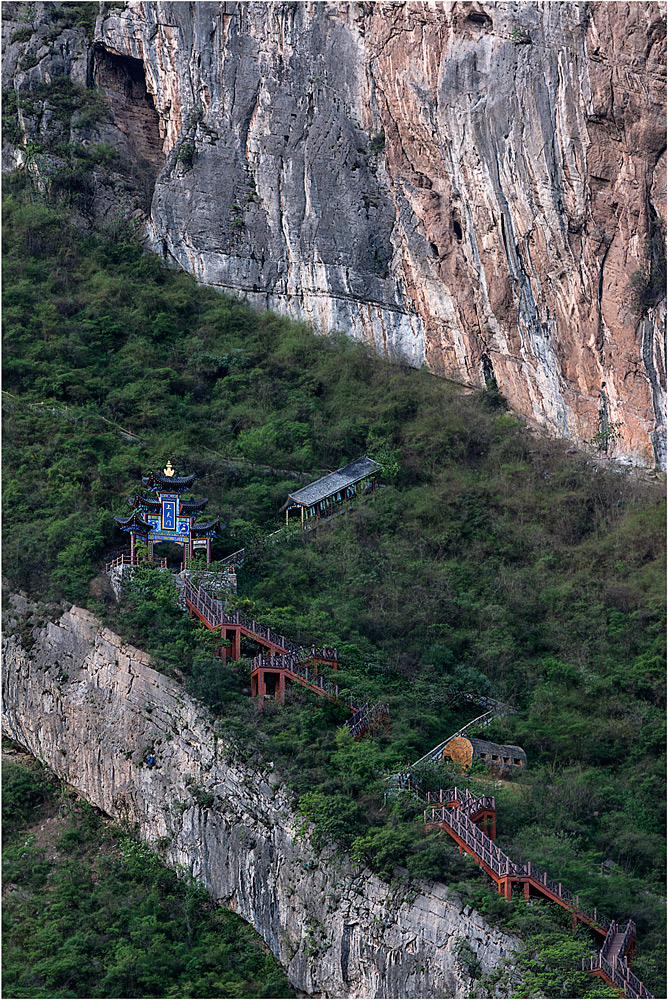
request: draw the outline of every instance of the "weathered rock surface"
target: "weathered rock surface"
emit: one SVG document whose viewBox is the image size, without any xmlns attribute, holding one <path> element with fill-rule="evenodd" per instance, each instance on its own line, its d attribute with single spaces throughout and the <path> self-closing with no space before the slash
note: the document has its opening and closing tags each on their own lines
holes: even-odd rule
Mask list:
<svg viewBox="0 0 668 1000">
<path fill-rule="evenodd" d="M 206 283 L 246 297 L 251 303 L 308 319 L 323 333 L 338 328 L 375 346 L 377 351 L 468 384 L 481 385 L 494 375 L 512 406 L 560 435 L 582 443 L 599 432 L 616 458 L 665 466 L 665 302 L 649 302 L 642 318 L 632 307 L 631 277 L 656 272 L 659 219 L 665 220 L 665 8 L 659 3 L 559 2 L 196 3 L 145 1 L 109 9 L 98 19 L 89 70 L 91 80 L 102 86 L 136 148 L 157 172 L 148 225 L 150 245 Z M 157 115 L 152 120 L 137 73 L 140 66 Z M 30 72 L 43 73 L 48 56 Z"/>
<path fill-rule="evenodd" d="M 112 817 L 136 823 L 144 840 L 162 847 L 168 864 L 185 866 L 221 901 L 254 925 L 283 964 L 296 987 L 309 993 L 332 997 L 458 997 L 467 995 L 472 984 L 456 956 L 459 940 L 467 940 L 485 972 L 493 970 L 517 943 L 492 927 L 438 884 L 392 887 L 340 856 L 314 857 L 305 839 L 299 837 L 299 820 L 277 773 L 236 761 L 224 736 L 216 735 L 208 714 L 173 681 L 151 669 L 147 656 L 102 627 L 91 614 L 75 607 L 37 633 L 33 647 L 26 653 L 17 635 L 7 642 L 3 688 L 3 730 Z M 149 753 L 155 757 L 155 766 L 145 764 Z"/>
</svg>

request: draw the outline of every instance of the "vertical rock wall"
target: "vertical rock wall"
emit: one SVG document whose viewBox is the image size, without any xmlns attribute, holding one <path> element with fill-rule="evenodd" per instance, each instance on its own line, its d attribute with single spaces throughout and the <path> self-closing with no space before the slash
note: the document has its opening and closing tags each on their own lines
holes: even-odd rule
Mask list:
<svg viewBox="0 0 668 1000">
<path fill-rule="evenodd" d="M 466 997 L 473 985 L 456 954 L 464 938 L 486 973 L 494 969 L 518 942 L 493 928 L 439 884 L 389 886 L 368 871 L 333 853 L 314 857 L 278 775 L 260 761 L 245 763 L 235 760 L 223 736 L 216 735 L 206 710 L 185 695 L 179 685 L 150 668 L 147 656 L 103 628 L 90 613 L 74 607 L 40 633 L 29 653 L 14 636 L 7 642 L 3 676 L 2 729 L 110 816 L 138 825 L 140 835 L 154 846 L 160 844 L 168 864 L 184 866 L 203 882 L 214 897 L 253 924 L 286 969 L 293 984 L 306 993 L 329 997 Z M 155 758 L 154 766 L 146 765 L 149 754 Z"/>
<path fill-rule="evenodd" d="M 131 59 L 141 66 L 155 107 L 164 164 L 155 184 L 148 228 L 151 246 L 207 284 L 244 296 L 254 305 L 306 318 L 322 332 L 338 329 L 364 340 L 388 358 L 401 358 L 466 384 L 481 386 L 494 376 L 513 407 L 563 437 L 584 443 L 598 433 L 616 458 L 665 466 L 665 300 L 651 294 L 641 315 L 633 307 L 633 286 L 660 273 L 661 224 L 665 223 L 666 105 L 665 78 L 665 8 L 661 3 L 499 2 L 164 2 L 132 0 L 125 10 L 104 6 L 96 28 L 91 79 L 109 92 L 109 59 Z"/>
</svg>

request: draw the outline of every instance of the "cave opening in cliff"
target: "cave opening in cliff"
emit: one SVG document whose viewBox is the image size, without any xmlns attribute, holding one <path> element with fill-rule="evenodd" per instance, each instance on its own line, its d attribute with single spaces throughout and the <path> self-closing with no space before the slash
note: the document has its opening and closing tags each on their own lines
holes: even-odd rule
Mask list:
<svg viewBox="0 0 668 1000">
<path fill-rule="evenodd" d="M 146 210 L 150 203 L 157 176 L 165 161 L 158 114 L 152 96 L 148 91 L 142 60 L 115 54 L 98 45 L 94 52 L 93 81 L 100 89 L 111 112 L 114 124 L 125 139 L 119 152 L 132 166 L 132 173 L 139 182 Z"/>
<path fill-rule="evenodd" d="M 478 26 L 489 29 L 493 28 L 493 20 L 489 15 L 482 11 L 472 11 L 467 15 L 466 20 Z"/>
<path fill-rule="evenodd" d="M 457 216 L 453 214 L 452 224 L 454 233 L 456 238 L 458 242 L 462 242 L 463 236 L 463 231 L 461 223 Z"/>
<path fill-rule="evenodd" d="M 483 378 L 486 386 L 495 380 L 495 374 L 492 362 L 488 354 L 484 353 L 481 357 L 480 361 Z"/>
</svg>

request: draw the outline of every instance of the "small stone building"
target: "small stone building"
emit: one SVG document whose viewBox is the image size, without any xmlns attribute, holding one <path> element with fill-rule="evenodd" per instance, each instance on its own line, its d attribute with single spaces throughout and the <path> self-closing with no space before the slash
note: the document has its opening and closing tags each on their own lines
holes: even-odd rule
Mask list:
<svg viewBox="0 0 668 1000">
<path fill-rule="evenodd" d="M 445 746 L 442 752 L 442 759 L 455 761 L 465 772 L 474 762 L 479 761 L 485 764 L 492 773 L 508 775 L 527 769 L 527 756 L 521 747 L 513 745 L 502 745 L 475 738 L 463 736 L 455 736 Z"/>
</svg>

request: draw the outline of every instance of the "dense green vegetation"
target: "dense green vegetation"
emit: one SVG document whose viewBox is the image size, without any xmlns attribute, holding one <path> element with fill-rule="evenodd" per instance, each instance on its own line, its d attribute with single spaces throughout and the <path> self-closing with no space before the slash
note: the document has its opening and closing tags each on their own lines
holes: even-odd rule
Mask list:
<svg viewBox="0 0 668 1000">
<path fill-rule="evenodd" d="M 11 588 L 87 604 L 152 654 L 216 712 L 222 733 L 235 740 L 240 754 L 262 751 L 275 761 L 293 788 L 304 816 L 316 821 L 316 842 L 332 838 L 388 876 L 400 865 L 410 874 L 444 878 L 493 919 L 518 922 L 524 935 L 543 935 L 544 956 L 577 943 L 559 923 L 536 930 L 537 906 L 505 906 L 441 835 L 423 836 L 408 804 L 382 804 L 382 771 L 407 765 L 474 714 L 456 691 L 490 693 L 518 709 L 488 734 L 525 747 L 531 767 L 524 780 L 498 790 L 500 844 L 516 858 L 533 860 L 611 917 L 637 920 L 639 940 L 638 974 L 660 996 L 663 982 L 664 788 L 664 513 L 660 490 L 528 433 L 493 392 L 468 395 L 429 374 L 382 362 L 346 339 L 318 339 L 306 328 L 202 289 L 142 251 L 122 228 L 114 242 L 71 228 L 58 206 L 45 205 L 16 183 L 5 203 L 5 571 Z M 391 701 L 391 735 L 352 743 L 341 730 L 341 710 L 293 691 L 284 709 L 272 706 L 259 717 L 249 699 L 246 667 L 221 665 L 187 619 L 175 609 L 164 576 L 145 570 L 119 610 L 106 604 L 100 581 L 89 587 L 109 551 L 121 544 L 112 519 L 148 468 L 161 468 L 169 457 L 179 470 L 196 472 L 200 487 L 235 532 L 218 545 L 218 556 L 246 544 L 250 553 L 240 579 L 240 606 L 293 637 L 337 645 L 343 660 L 338 682 L 357 696 Z M 310 536 L 263 545 L 287 493 L 298 484 L 284 473 L 266 474 L 251 463 L 318 473 L 367 451 L 395 469 L 391 486 Z M 543 989 L 546 996 L 586 995 L 574 980 L 565 986 L 560 965 Z M 590 996 L 604 996 L 602 985 L 589 979 Z"/>
<path fill-rule="evenodd" d="M 251 928 L 232 912 L 215 907 L 201 888 L 184 874 L 179 880 L 142 844 L 113 825 L 24 754 L 14 754 L 3 761 L 2 781 L 4 898 L 3 903 L 3 996 L 8 997 L 291 997 L 295 995 L 278 964 Z"/>
</svg>

